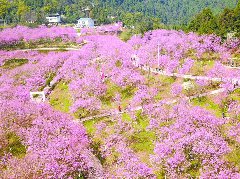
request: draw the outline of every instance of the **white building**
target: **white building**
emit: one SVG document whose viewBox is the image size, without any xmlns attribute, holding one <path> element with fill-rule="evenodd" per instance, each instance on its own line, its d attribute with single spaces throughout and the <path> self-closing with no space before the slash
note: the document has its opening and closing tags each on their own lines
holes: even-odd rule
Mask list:
<svg viewBox="0 0 240 179">
<path fill-rule="evenodd" d="M 40 102 L 45 102 L 46 100 L 45 92 L 43 91 L 39 92 L 30 92 L 30 98 L 33 102 L 42 103 Z"/>
<path fill-rule="evenodd" d="M 61 18 L 59 14 L 52 14 L 47 17 L 46 18 L 49 24 L 50 23 L 60 23 L 61 22 Z"/>
<path fill-rule="evenodd" d="M 78 23 L 76 25 L 77 28 L 90 27 L 94 27 L 94 21 L 90 18 L 80 18 L 78 21 Z"/>
</svg>

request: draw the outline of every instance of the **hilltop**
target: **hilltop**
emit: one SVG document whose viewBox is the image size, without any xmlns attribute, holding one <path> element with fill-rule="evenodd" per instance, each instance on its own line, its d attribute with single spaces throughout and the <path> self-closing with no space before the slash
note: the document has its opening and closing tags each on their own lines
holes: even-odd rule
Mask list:
<svg viewBox="0 0 240 179">
<path fill-rule="evenodd" d="M 108 23 L 114 20 L 122 20 L 127 18 L 131 18 L 128 13 L 134 14 L 135 13 L 139 13 L 136 18 L 143 16 L 150 18 L 154 17 L 161 19 L 161 22 L 165 24 L 187 24 L 192 18 L 192 17 L 200 12 L 205 8 L 211 8 L 215 14 L 222 12 L 224 8 L 233 8 L 237 5 L 237 0 L 200 0 L 196 1 L 188 0 L 150 0 L 146 1 L 140 0 L 92 0 L 91 2 L 86 0 L 78 0 L 80 1 L 72 0 L 50 0 L 46 1 L 42 0 L 34 0 L 36 1 L 27 0 L 13 1 L 1 0 L 0 18 L 5 19 L 10 22 L 19 22 L 27 20 L 31 20 L 40 21 L 44 20 L 46 14 L 51 13 L 55 13 L 57 12 L 64 15 L 66 22 L 75 22 L 80 17 L 86 16 L 86 13 L 84 10 L 89 9 L 90 12 L 87 15 L 97 20 L 98 23 Z"/>
</svg>

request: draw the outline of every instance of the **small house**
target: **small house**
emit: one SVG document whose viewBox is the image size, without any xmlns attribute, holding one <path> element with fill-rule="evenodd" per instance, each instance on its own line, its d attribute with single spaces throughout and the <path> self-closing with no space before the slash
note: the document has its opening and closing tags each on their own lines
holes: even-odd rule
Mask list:
<svg viewBox="0 0 240 179">
<path fill-rule="evenodd" d="M 90 27 L 90 28 L 94 27 L 94 20 L 90 18 L 80 18 L 78 21 L 78 23 L 76 25 L 77 28 Z"/>
<path fill-rule="evenodd" d="M 52 14 L 46 17 L 46 18 L 49 24 L 50 23 L 60 23 L 61 21 L 61 17 L 58 13 L 56 14 Z"/>
</svg>

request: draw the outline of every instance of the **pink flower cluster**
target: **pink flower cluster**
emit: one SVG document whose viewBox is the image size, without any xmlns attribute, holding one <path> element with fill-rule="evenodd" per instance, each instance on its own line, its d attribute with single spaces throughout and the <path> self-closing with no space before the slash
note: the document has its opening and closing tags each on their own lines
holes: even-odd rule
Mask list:
<svg viewBox="0 0 240 179">
<path fill-rule="evenodd" d="M 126 43 L 114 36 L 108 35 L 92 35 L 83 37 L 79 40 L 88 42 L 78 51 L 41 53 L 37 52 L 9 51 L 0 51 L 0 66 L 12 59 L 27 59 L 28 63 L 9 69 L 0 68 L 0 151 L 4 151 L 4 155 L 0 152 L 0 172 L 3 178 L 71 178 L 78 177 L 80 173 L 89 178 L 157 178 L 157 174 L 162 173 L 171 178 L 190 178 L 194 172 L 198 178 L 239 178 L 239 170 L 223 157 L 232 151 L 229 140 L 239 142 L 239 102 L 231 103 L 227 112 L 231 118 L 222 117 L 220 118 L 199 106 L 193 106 L 187 101 L 166 104 L 167 99 L 159 100 L 159 96 L 164 84 L 174 97 L 183 95 L 180 80 L 169 84 L 154 75 L 159 83 L 150 83 L 150 74 L 146 73 L 132 64 L 131 57 L 135 52 L 140 58 L 140 64 L 156 67 L 158 65 L 168 72 L 177 72 L 183 74 L 191 73 L 196 60 L 202 60 L 204 53 L 216 53 L 221 57 L 226 52 L 218 37 L 212 36 L 199 36 L 193 33 L 186 34 L 178 31 L 159 30 L 146 33 L 144 37 L 136 36 Z M 67 85 L 72 103 L 69 113 L 87 111 L 91 114 L 99 113 L 103 110 L 116 111 L 116 107 L 126 102 L 130 107 L 124 115 L 127 119 L 121 119 L 122 114 L 98 120 L 89 121 L 93 129 L 91 133 L 92 141 L 89 140 L 83 125 L 76 122 L 70 115 L 55 111 L 49 104 L 37 104 L 30 101 L 29 91 L 41 90 L 48 85 L 49 79 Z M 233 90 L 229 79 L 239 77 L 239 71 L 227 68 L 219 62 L 215 62 L 214 67 L 205 74 L 209 77 L 223 78 L 222 87 Z M 8 149 L 8 135 L 14 133 L 27 151 L 19 158 L 13 155 Z M 142 142 L 148 142 L 152 155 L 146 152 L 144 147 L 141 152 L 136 149 L 136 143 L 141 146 Z M 218 106 L 222 105 L 229 93 L 225 94 L 218 98 Z M 202 88 L 207 85 L 206 81 L 199 80 L 198 83 Z M 67 30 L 70 34 L 71 30 L 63 29 L 63 31 L 55 34 L 63 34 L 58 37 L 63 37 Z M 36 39 L 57 37 L 44 37 L 41 31 Z M 97 153 L 99 158 L 103 159 L 102 164 L 93 153 Z M 28 31 L 34 34 L 34 29 L 25 29 Z M 55 29 L 42 27 L 46 31 Z M 27 39 L 22 35 L 21 40 Z M 141 134 L 148 139 L 141 138 Z M 90 149 L 94 145 L 94 152 Z M 135 114 L 134 110 L 140 109 Z M 160 55 L 158 60 L 158 48 Z M 29 40 L 35 39 L 28 37 Z"/>
<path fill-rule="evenodd" d="M 1 177 L 13 178 L 33 177 L 50 177 L 54 178 L 81 173 L 87 173 L 88 169 L 93 166 L 93 162 L 89 156 L 91 152 L 89 149 L 89 142 L 85 130 L 83 126 L 74 122 L 70 116 L 55 111 L 48 105 L 37 105 L 32 103 L 19 101 L 15 99 L 16 100 L 1 100 L 0 103 L 1 107 L 0 111 L 1 121 L 0 129 L 1 133 L 1 138 L 11 133 L 13 133 L 20 137 L 21 142 L 26 148 L 26 153 L 24 158 L 8 157 L 7 161 L 5 164 L 0 162 Z M 6 165 L 9 170 L 1 170 Z M 4 159 L 0 156 L 0 161 Z M 16 162 L 18 166 L 16 169 Z"/>
<path fill-rule="evenodd" d="M 122 22 L 118 22 L 114 24 L 104 25 L 98 26 L 94 28 L 82 28 L 81 30 L 81 34 L 84 35 L 91 35 L 108 34 L 116 34 L 121 31 L 122 31 L 123 26 Z"/>
<path fill-rule="evenodd" d="M 230 174 L 234 178 L 239 177 L 239 174 L 235 173 L 233 168 L 230 167 L 226 162 L 222 160 L 222 156 L 230 152 L 230 148 L 218 129 L 222 125 L 227 122 L 212 115 L 199 107 L 192 107 L 184 103 L 181 103 L 173 107 L 172 113 L 167 116 L 169 123 L 176 121 L 171 125 L 160 127 L 165 120 L 155 118 L 159 122 L 151 122 L 151 128 L 156 130 L 159 137 L 159 141 L 156 144 L 154 151 L 155 154 L 151 157 L 152 161 L 164 168 L 168 176 L 172 178 L 179 176 L 184 177 L 185 171 L 189 169 L 199 171 L 200 169 L 201 177 L 206 178 L 226 176 L 226 174 Z"/>
<path fill-rule="evenodd" d="M 10 45 L 14 45 L 22 41 L 25 42 L 33 42 L 37 41 L 41 39 L 48 39 L 52 40 L 58 38 L 73 40 L 77 37 L 77 33 L 76 32 L 73 28 L 59 27 L 53 27 L 49 28 L 44 26 L 41 26 L 37 28 L 30 28 L 23 26 L 16 26 L 18 27 L 4 29 L 4 30 L 0 32 L 0 48 L 1 46 Z"/>
<path fill-rule="evenodd" d="M 187 34 L 181 31 L 169 30 L 156 30 L 145 33 L 143 37 L 134 35 L 128 42 L 136 51 L 137 56 L 140 58 L 140 63 L 149 65 L 153 67 L 159 67 L 167 71 L 172 72 L 176 71 L 177 72 L 185 74 L 185 73 L 189 73 L 194 64 L 195 60 L 201 60 L 203 57 L 203 55 L 209 52 L 219 54 L 220 58 L 215 60 L 224 61 L 228 56 L 229 58 L 229 53 L 225 47 L 221 44 L 221 40 L 219 37 L 212 35 L 208 35 L 200 36 L 194 33 Z"/>
</svg>

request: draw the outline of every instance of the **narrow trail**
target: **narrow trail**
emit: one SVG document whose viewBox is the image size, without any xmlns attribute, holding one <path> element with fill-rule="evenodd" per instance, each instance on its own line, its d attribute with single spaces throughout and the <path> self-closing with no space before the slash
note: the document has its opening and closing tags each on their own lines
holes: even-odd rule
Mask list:
<svg viewBox="0 0 240 179">
<path fill-rule="evenodd" d="M 70 51 L 77 51 L 81 49 L 81 47 L 87 43 L 87 41 L 85 41 L 79 44 L 77 45 L 79 46 L 75 46 L 61 47 L 40 47 L 36 48 L 22 49 L 17 49 L 16 51 L 28 52 L 29 51 L 55 51 L 59 50 Z"/>
<path fill-rule="evenodd" d="M 201 76 L 189 75 L 174 73 L 170 73 L 162 70 L 158 71 L 156 68 L 152 68 L 148 66 L 145 66 L 140 68 L 144 70 L 145 71 L 149 71 L 150 69 L 150 72 L 161 75 L 172 77 L 176 77 L 186 79 L 198 80 L 213 81 L 218 82 L 222 82 L 223 80 L 222 78 L 214 77 Z M 236 81 L 240 81 L 240 79 L 238 78 L 225 78 L 223 79 L 232 82 L 230 83 L 235 83 Z"/>
<path fill-rule="evenodd" d="M 73 47 L 64 48 L 58 47 L 44 47 L 40 48 L 28 49 L 23 49 L 17 50 L 15 51 L 20 51 L 24 52 L 31 51 L 45 51 L 43 50 L 48 51 L 54 51 L 59 50 L 72 51 L 76 51 L 80 49 L 81 48 Z"/>
<path fill-rule="evenodd" d="M 136 107 L 129 109 L 124 110 L 120 112 L 121 111 L 116 110 L 112 110 L 108 112 L 101 114 L 93 116 L 85 117 L 87 118 L 76 119 L 77 121 L 82 122 L 83 122 L 98 118 L 107 117 L 111 116 L 120 115 L 124 113 L 132 112 L 134 111 L 143 110 L 143 107 L 141 106 L 136 106 Z M 223 88 L 221 88 L 216 90 L 204 93 L 195 95 L 188 97 L 186 97 L 178 99 L 169 99 L 163 102 L 162 104 L 166 104 L 169 105 L 174 104 L 180 101 L 181 100 L 189 100 L 194 99 L 200 97 L 208 96 L 211 95 L 215 95 L 223 92 L 226 90 Z M 156 107 L 157 107 L 160 105 L 158 104 L 153 105 Z"/>
</svg>

